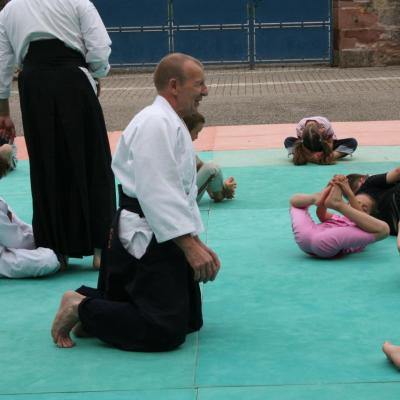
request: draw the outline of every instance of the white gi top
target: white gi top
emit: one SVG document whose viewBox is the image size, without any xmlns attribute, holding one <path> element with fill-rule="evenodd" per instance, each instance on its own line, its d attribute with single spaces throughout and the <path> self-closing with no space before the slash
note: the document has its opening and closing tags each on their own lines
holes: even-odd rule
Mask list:
<svg viewBox="0 0 400 400">
<path fill-rule="evenodd" d="M 20 220 L 12 211 L 4 200 L 0 197 L 0 258 L 4 248 L 15 248 L 34 249 L 35 247 L 32 230 L 31 226 Z M 8 212 L 12 213 L 12 220 L 11 222 L 8 216 Z"/>
<path fill-rule="evenodd" d="M 59 38 L 65 45 L 82 53 L 89 67 L 89 71 L 94 78 L 106 76 L 110 68 L 108 61 L 111 51 L 110 47 L 111 41 L 103 23 L 94 5 L 88 0 L 11 0 L 0 13 L 0 99 L 9 98 L 11 82 L 13 77 L 15 66 L 21 67 L 28 50 L 30 41 Z"/>
<path fill-rule="evenodd" d="M 56 272 L 59 269 L 60 265 L 56 255 L 52 250 L 45 248 L 36 248 L 33 234 L 32 227 L 19 219 L 12 211 L 4 200 L 0 198 L 0 278 L 4 277 L 11 278 L 21 278 L 41 276 Z M 12 214 L 11 221 L 8 214 Z"/>
<path fill-rule="evenodd" d="M 135 116 L 123 133 L 118 144 L 112 163 L 112 168 L 126 195 L 130 197 L 137 198 L 145 215 L 145 219 L 140 219 L 138 215 L 125 210 L 121 213 L 119 238 L 124 247 L 137 258 L 141 257 L 145 251 L 153 233 L 159 243 L 187 234 L 198 235 L 203 229 L 200 212 L 196 202 L 197 191 L 196 180 L 196 163 L 195 154 L 190 134 L 185 124 L 173 109 L 165 98 L 161 96 L 157 96 L 153 104 L 147 107 Z"/>
<path fill-rule="evenodd" d="M 327 118 L 320 116 L 315 116 L 311 117 L 307 117 L 300 120 L 296 127 L 296 132 L 298 137 L 302 139 L 304 129 L 307 122 L 308 121 L 312 120 L 323 126 L 325 128 L 325 132 L 324 134 L 326 138 L 329 138 L 336 139 L 336 136 L 330 122 Z"/>
</svg>

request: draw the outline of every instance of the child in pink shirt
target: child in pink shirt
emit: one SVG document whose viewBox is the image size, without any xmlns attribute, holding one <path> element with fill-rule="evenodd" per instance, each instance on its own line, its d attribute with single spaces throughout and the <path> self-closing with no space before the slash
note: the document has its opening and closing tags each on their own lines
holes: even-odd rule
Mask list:
<svg viewBox="0 0 400 400">
<path fill-rule="evenodd" d="M 386 238 L 389 233 L 389 228 L 386 223 L 371 216 L 362 211 L 349 187 L 346 177 L 342 176 L 335 176 L 329 184 L 321 193 L 311 194 L 297 194 L 292 197 L 290 210 L 295 241 L 304 252 L 323 258 L 331 258 L 337 255 L 358 252 L 364 249 L 368 244 Z M 312 205 L 317 206 L 317 215 L 321 223 L 314 222 L 309 213 L 308 208 Z M 328 208 L 335 210 L 344 215 L 338 215 L 327 212 Z M 342 198 L 343 192 L 348 197 L 350 204 L 345 203 Z"/>
</svg>

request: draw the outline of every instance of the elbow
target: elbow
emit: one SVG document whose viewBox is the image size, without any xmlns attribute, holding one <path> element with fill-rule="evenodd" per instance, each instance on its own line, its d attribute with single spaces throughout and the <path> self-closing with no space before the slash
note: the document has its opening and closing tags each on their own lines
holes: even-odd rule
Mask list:
<svg viewBox="0 0 400 400">
<path fill-rule="evenodd" d="M 389 236 L 390 234 L 390 229 L 387 223 L 383 221 L 381 221 L 381 226 L 379 230 L 376 235 L 377 240 L 382 240 Z"/>
</svg>

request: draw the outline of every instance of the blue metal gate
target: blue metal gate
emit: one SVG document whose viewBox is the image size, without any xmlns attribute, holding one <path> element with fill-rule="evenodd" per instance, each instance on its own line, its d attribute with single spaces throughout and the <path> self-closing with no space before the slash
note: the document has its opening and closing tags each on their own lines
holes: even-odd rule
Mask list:
<svg viewBox="0 0 400 400">
<path fill-rule="evenodd" d="M 113 42 L 111 60 L 113 66 L 155 65 L 165 54 L 176 51 L 190 54 L 209 64 L 241 64 L 246 63 L 252 66 L 257 63 L 278 63 L 311 62 L 331 63 L 332 58 L 331 35 L 331 0 L 164 0 L 92 0 L 101 15 Z"/>
</svg>

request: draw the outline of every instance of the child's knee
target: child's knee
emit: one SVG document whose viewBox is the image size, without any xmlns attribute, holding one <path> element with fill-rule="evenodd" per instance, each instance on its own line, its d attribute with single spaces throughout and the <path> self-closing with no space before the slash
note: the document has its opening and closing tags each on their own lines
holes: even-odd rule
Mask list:
<svg viewBox="0 0 400 400">
<path fill-rule="evenodd" d="M 210 176 L 214 176 L 213 177 L 218 175 L 221 174 L 221 169 L 219 165 L 213 162 L 208 162 L 204 164 L 203 168 L 207 171 Z"/>
</svg>

